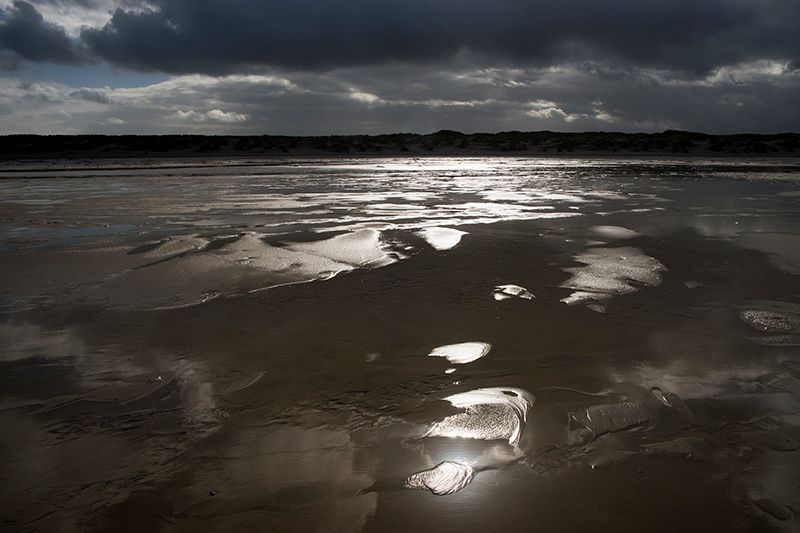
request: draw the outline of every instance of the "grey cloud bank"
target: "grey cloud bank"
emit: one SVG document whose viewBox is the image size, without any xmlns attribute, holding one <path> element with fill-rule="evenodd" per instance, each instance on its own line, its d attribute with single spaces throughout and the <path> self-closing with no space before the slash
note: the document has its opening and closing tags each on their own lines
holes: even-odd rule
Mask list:
<svg viewBox="0 0 800 533">
<path fill-rule="evenodd" d="M 25 83 L 0 79 L 0 111 L 8 119 L 0 122 L 1 133 L 225 133 L 306 135 L 311 134 L 363 133 L 374 134 L 396 131 L 428 132 L 451 128 L 469 132 L 519 130 L 587 131 L 591 130 L 656 131 L 672 128 L 720 133 L 741 131 L 762 132 L 795 130 L 800 120 L 800 107 L 796 105 L 798 75 L 785 73 L 780 64 L 755 63 L 690 82 L 662 82 L 658 71 L 639 71 L 623 76 L 608 71 L 592 72 L 580 68 L 445 70 L 432 67 L 398 67 L 342 69 L 329 73 L 253 74 L 216 77 L 199 75 L 178 76 L 164 82 L 135 88 L 78 88 L 56 83 Z M 412 78 L 414 83 L 397 83 Z"/>
</svg>

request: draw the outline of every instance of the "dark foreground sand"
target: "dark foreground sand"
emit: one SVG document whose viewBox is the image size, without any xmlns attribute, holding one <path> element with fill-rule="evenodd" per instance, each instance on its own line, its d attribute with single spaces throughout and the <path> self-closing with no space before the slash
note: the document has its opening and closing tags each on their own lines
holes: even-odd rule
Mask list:
<svg viewBox="0 0 800 533">
<path fill-rule="evenodd" d="M 800 170 L 789 163 L 751 162 L 476 159 L 330 160 L 297 164 L 96 170 L 59 170 L 35 178 L 19 172 L 0 180 L 0 523 L 7 531 L 695 531 L 798 531 L 800 520 Z"/>
</svg>

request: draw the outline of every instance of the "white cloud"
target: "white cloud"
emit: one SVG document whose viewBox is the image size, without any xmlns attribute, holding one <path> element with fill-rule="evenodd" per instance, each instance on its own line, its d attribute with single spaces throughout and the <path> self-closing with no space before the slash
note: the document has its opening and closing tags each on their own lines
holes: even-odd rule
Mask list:
<svg viewBox="0 0 800 533">
<path fill-rule="evenodd" d="M 192 110 L 177 110 L 171 117 L 181 120 L 197 122 L 213 121 L 225 123 L 245 122 L 249 117 L 245 114 L 232 112 L 228 112 L 218 109 L 213 109 L 208 111 L 203 112 Z"/>
<path fill-rule="evenodd" d="M 568 115 L 554 102 L 548 100 L 538 99 L 527 103 L 529 108 L 526 115 L 536 118 L 548 119 L 556 117 L 566 118 Z"/>
<path fill-rule="evenodd" d="M 248 116 L 242 113 L 228 112 L 223 111 L 219 109 L 213 109 L 205 113 L 209 120 L 215 120 L 221 122 L 229 123 L 242 122 L 247 120 Z"/>
<path fill-rule="evenodd" d="M 487 105 L 494 102 L 493 100 L 481 100 L 477 99 L 473 100 L 432 99 L 428 99 L 426 100 L 417 101 L 411 100 L 406 100 L 399 102 L 405 105 L 422 105 L 422 106 L 435 108 L 442 107 L 467 107 L 467 108 Z"/>
<path fill-rule="evenodd" d="M 352 89 L 351 89 L 348 95 L 350 98 L 356 101 L 372 105 L 382 103 L 382 101 L 380 97 L 374 94 L 369 93 Z"/>
<path fill-rule="evenodd" d="M 609 123 L 616 123 L 619 119 L 604 109 L 601 101 L 593 101 L 591 112 L 567 112 L 555 102 L 548 100 L 538 99 L 527 103 L 529 108 L 527 115 L 534 118 L 543 119 L 548 119 L 559 118 L 568 123 L 591 120 Z"/>
</svg>

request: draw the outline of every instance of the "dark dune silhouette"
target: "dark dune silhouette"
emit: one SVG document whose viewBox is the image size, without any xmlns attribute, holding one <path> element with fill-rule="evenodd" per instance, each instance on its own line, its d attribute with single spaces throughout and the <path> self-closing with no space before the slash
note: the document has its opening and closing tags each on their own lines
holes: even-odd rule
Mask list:
<svg viewBox="0 0 800 533">
<path fill-rule="evenodd" d="M 126 135 L 120 136 L 88 135 L 66 136 L 10 135 L 0 137 L 0 159 L 81 157 L 86 158 L 114 157 L 231 156 L 314 155 L 375 155 L 398 156 L 441 155 L 583 155 L 620 155 L 641 154 L 727 156 L 789 156 L 800 155 L 800 133 L 714 135 L 673 130 L 656 133 L 617 133 L 609 132 L 563 133 L 549 131 L 529 132 L 472 133 L 468 134 L 450 130 L 442 130 L 431 134 L 400 133 L 377 135 L 291 136 L 262 135 L 258 136 L 157 135 L 153 136 Z"/>
</svg>

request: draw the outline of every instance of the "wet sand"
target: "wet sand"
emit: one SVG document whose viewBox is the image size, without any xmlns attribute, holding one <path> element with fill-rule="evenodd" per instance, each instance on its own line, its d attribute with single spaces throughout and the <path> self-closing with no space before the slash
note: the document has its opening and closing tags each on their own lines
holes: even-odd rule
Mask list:
<svg viewBox="0 0 800 533">
<path fill-rule="evenodd" d="M 799 531 L 800 523 L 800 168 L 782 161 L 730 161 L 454 159 L 323 160 L 264 165 L 92 170 L 51 170 L 47 176 L 0 175 L 0 522 L 8 531 L 580 531 Z"/>
</svg>

